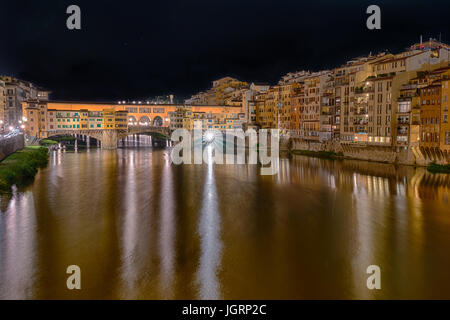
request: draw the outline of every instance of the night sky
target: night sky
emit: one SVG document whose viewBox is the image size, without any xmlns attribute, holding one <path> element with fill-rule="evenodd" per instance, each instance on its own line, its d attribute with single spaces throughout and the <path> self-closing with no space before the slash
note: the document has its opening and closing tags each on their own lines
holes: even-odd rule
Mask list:
<svg viewBox="0 0 450 320">
<path fill-rule="evenodd" d="M 8 74 L 30 81 L 53 91 L 52 98 L 58 100 L 95 100 L 112 101 L 128 99 L 140 99 L 172 93 L 181 99 L 208 88 L 213 80 L 228 75 L 247 81 L 276 83 L 285 73 L 304 69 L 314 71 L 335 67 L 353 57 L 387 49 L 395 53 L 418 41 L 421 33 L 425 41 L 432 37 L 438 39 L 441 32 L 443 42 L 450 42 L 450 0 L 347 1 L 247 0 L 113 1 L 75 0 L 40 1 L 0 0 L 0 74 Z M 82 16 L 82 29 L 77 32 L 66 29 L 66 8 L 72 4 L 80 5 Z M 374 3 L 381 7 L 382 29 L 373 31 L 366 28 L 366 7 Z"/>
</svg>

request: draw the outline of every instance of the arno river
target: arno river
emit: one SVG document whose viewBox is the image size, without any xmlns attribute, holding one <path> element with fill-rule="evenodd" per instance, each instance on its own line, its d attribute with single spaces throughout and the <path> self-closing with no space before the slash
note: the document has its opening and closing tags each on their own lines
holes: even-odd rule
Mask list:
<svg viewBox="0 0 450 320">
<path fill-rule="evenodd" d="M 117 299 L 251 299 L 354 298 L 358 299 L 387 298 L 450 298 L 450 176 L 428 174 L 425 169 L 356 161 L 335 161 L 299 156 L 280 159 L 280 173 L 276 176 L 261 176 L 257 165 L 170 165 L 168 149 L 156 150 L 149 148 L 124 148 L 113 151 L 52 152 L 48 167 L 39 172 L 33 184 L 22 191 L 0 197 L 0 298 L 68 299 L 72 298 Z M 81 269 L 81 290 L 68 290 L 66 286 L 66 267 L 77 264 Z M 368 290 L 366 269 L 370 264 L 381 267 L 381 290 Z"/>
</svg>

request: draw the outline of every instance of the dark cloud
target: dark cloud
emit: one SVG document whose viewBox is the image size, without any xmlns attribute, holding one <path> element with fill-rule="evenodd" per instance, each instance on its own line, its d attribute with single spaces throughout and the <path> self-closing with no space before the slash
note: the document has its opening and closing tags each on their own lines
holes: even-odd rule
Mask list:
<svg viewBox="0 0 450 320">
<path fill-rule="evenodd" d="M 107 100 L 150 97 L 156 95 L 171 93 L 184 97 L 210 86 L 210 82 L 220 76 L 231 75 L 247 81 L 265 81 L 274 83 L 286 72 L 304 69 L 317 70 L 337 66 L 351 57 L 387 49 L 396 52 L 418 40 L 420 34 L 437 38 L 441 32 L 443 41 L 448 37 L 450 5 L 448 1 L 334 1 L 328 0 L 303 2 L 298 0 L 260 1 L 233 0 L 223 1 L 115 1 L 9 1 L 0 0 L 0 27 L 3 32 L 0 50 L 0 73 L 11 73 L 54 90 L 54 98 L 84 100 L 88 99 Z M 369 4 L 378 4 L 382 10 L 382 30 L 370 31 L 365 28 L 366 9 Z M 78 4 L 82 11 L 82 31 L 70 31 L 66 29 L 66 7 L 71 4 Z"/>
</svg>

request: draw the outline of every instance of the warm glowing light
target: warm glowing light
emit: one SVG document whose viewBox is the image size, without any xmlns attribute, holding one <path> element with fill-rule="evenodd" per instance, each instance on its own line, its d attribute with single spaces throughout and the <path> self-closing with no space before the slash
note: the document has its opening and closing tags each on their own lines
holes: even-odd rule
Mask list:
<svg viewBox="0 0 450 320">
<path fill-rule="evenodd" d="M 209 142 L 213 142 L 215 137 L 214 132 L 208 131 L 205 134 L 205 141 L 211 143 Z"/>
<path fill-rule="evenodd" d="M 9 129 L 10 131 L 13 130 L 13 126 L 9 126 Z"/>
</svg>

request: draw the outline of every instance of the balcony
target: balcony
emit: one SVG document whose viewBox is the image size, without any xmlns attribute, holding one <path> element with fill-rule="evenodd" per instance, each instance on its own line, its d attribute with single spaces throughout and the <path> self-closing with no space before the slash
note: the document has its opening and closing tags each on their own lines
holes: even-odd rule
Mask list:
<svg viewBox="0 0 450 320">
<path fill-rule="evenodd" d="M 408 135 L 408 127 L 403 126 L 399 126 L 398 128 L 397 126 L 397 135 L 400 136 L 404 136 Z"/>
<path fill-rule="evenodd" d="M 402 108 L 398 110 L 397 113 L 398 114 L 409 114 L 411 110 L 408 108 Z"/>
<path fill-rule="evenodd" d="M 406 84 L 401 86 L 401 90 L 412 90 L 417 89 L 418 85 L 416 84 Z"/>
<path fill-rule="evenodd" d="M 357 115 L 366 115 L 368 113 L 367 108 L 361 108 L 355 111 L 356 116 Z"/>
<path fill-rule="evenodd" d="M 372 93 L 374 92 L 374 88 L 371 86 L 367 87 L 355 87 L 355 94 L 359 94 Z"/>
<path fill-rule="evenodd" d="M 400 124 L 407 124 L 411 123 L 409 121 L 409 119 L 404 119 L 400 118 L 396 121 Z"/>
<path fill-rule="evenodd" d="M 413 97 L 413 95 L 400 95 L 397 99 L 398 102 L 407 101 L 411 101 Z"/>
<path fill-rule="evenodd" d="M 356 125 L 366 125 L 368 124 L 368 120 L 364 119 L 354 119 L 353 124 Z"/>
<path fill-rule="evenodd" d="M 349 84 L 349 81 L 348 80 L 344 80 L 340 81 L 337 80 L 335 83 L 335 86 L 344 86 Z"/>
</svg>

